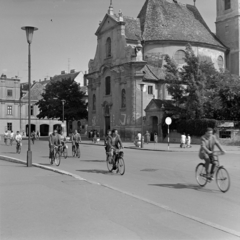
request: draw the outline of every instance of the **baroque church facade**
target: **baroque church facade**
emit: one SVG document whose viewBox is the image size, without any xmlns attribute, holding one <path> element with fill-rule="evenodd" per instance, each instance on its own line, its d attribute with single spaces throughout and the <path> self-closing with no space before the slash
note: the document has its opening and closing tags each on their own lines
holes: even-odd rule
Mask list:
<svg viewBox="0 0 240 240">
<path fill-rule="evenodd" d="M 141 132 L 143 120 L 144 132 L 148 130 L 151 134 L 157 133 L 161 141 L 162 133 L 162 123 L 164 115 L 171 107 L 168 102 L 172 97 L 168 94 L 164 71 L 164 58 L 167 53 L 180 67 L 184 64 L 185 50 L 186 45 L 190 43 L 196 55 L 203 59 L 211 60 L 217 70 L 228 68 L 234 73 L 239 74 L 235 61 L 239 54 L 239 46 L 228 39 L 226 33 L 222 34 L 222 28 L 228 24 L 229 30 L 239 25 L 239 21 L 235 19 L 238 14 L 240 0 L 231 0 L 229 9 L 229 0 L 217 0 L 217 36 L 211 32 L 198 10 L 195 6 L 182 3 L 176 0 L 146 0 L 141 10 L 136 18 L 124 16 L 122 12 L 115 14 L 111 3 L 106 15 L 100 23 L 95 35 L 97 36 L 97 47 L 94 59 L 89 60 L 89 72 L 84 76 L 88 83 L 89 110 L 88 123 L 88 130 L 98 130 L 102 138 L 108 129 L 117 129 L 124 140 L 132 140 L 137 132 Z M 142 93 L 140 84 L 144 84 Z M 143 117 L 141 102 L 143 100 Z M 238 2 L 238 7 L 236 6 L 235 2 Z"/>
</svg>

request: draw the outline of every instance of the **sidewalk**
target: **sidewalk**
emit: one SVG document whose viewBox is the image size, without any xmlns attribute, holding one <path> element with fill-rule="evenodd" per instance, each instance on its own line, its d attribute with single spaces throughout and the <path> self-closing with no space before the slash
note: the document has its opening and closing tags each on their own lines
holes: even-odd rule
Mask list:
<svg viewBox="0 0 240 240">
<path fill-rule="evenodd" d="M 192 147 L 190 148 L 180 148 L 180 144 L 172 143 L 169 144 L 169 149 L 168 147 L 168 143 L 154 143 L 144 144 L 143 148 L 139 148 L 134 145 L 134 143 L 130 142 L 123 142 L 123 144 L 124 148 L 131 149 L 139 150 L 142 151 L 142 150 L 149 151 L 160 151 L 179 152 L 198 152 L 200 147 L 199 145 L 192 145 Z M 240 146 L 223 146 L 224 149 L 228 152 L 239 154 L 240 154 Z M 90 145 L 101 146 L 101 148 L 104 144 L 103 140 L 95 144 L 90 140 L 84 140 L 80 143 Z"/>
</svg>

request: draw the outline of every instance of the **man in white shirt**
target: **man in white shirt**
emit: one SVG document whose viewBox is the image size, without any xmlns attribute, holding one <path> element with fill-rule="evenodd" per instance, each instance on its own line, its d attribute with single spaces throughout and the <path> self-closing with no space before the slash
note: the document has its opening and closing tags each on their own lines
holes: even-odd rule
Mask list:
<svg viewBox="0 0 240 240">
<path fill-rule="evenodd" d="M 15 137 L 16 142 L 21 142 L 22 141 L 22 137 L 20 133 L 19 132 L 18 130 L 17 133 Z"/>
<path fill-rule="evenodd" d="M 181 136 L 181 142 L 180 147 L 185 148 L 186 146 L 186 136 L 184 132 Z"/>
</svg>

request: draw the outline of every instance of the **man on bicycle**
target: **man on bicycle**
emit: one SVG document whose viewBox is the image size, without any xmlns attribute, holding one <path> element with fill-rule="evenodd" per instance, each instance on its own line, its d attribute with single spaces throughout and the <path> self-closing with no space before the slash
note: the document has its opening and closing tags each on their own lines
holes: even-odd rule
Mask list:
<svg viewBox="0 0 240 240">
<path fill-rule="evenodd" d="M 207 128 L 207 130 L 204 136 L 201 137 L 201 145 L 199 153 L 199 158 L 205 160 L 205 164 L 206 174 L 207 178 L 213 179 L 213 177 L 215 166 L 216 165 L 214 159 L 213 152 L 214 154 L 214 146 L 216 145 L 222 153 L 226 153 L 225 152 L 220 144 L 216 138 L 213 134 L 213 129 L 211 128 Z M 209 175 L 209 166 L 210 162 L 212 165 L 211 170 Z"/>
<path fill-rule="evenodd" d="M 117 149 L 122 149 L 123 147 L 123 146 L 119 133 L 118 135 L 118 131 L 115 129 L 113 129 L 112 132 L 112 146 L 114 150 Z M 112 156 L 114 156 L 113 159 L 113 170 L 117 169 L 116 168 L 115 154 Z"/>
<path fill-rule="evenodd" d="M 17 131 L 15 138 L 17 144 L 16 146 L 17 148 L 19 143 L 21 147 L 21 145 L 22 137 L 19 131 Z"/>
<path fill-rule="evenodd" d="M 73 152 L 76 148 L 76 143 L 78 143 L 78 145 L 81 141 L 81 137 L 77 130 L 75 130 L 75 132 L 72 136 L 72 150 Z"/>
<path fill-rule="evenodd" d="M 110 128 L 107 132 L 107 134 L 104 140 L 105 150 L 106 150 L 106 154 L 110 154 L 108 155 L 112 156 L 112 139 L 111 132 Z"/>
<path fill-rule="evenodd" d="M 49 135 L 49 158 L 52 159 L 52 154 L 54 154 L 54 148 L 55 146 L 59 146 L 60 144 L 60 138 L 57 132 L 57 130 L 53 130 L 55 131 Z"/>
</svg>

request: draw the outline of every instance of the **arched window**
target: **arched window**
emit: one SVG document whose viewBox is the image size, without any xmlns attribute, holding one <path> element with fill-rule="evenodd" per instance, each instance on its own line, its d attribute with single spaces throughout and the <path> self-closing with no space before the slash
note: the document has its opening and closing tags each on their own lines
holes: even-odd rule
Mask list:
<svg viewBox="0 0 240 240">
<path fill-rule="evenodd" d="M 111 77 L 106 77 L 105 82 L 105 93 L 106 95 L 110 95 L 111 91 Z"/>
<path fill-rule="evenodd" d="M 107 38 L 106 45 L 106 57 L 111 57 L 111 38 Z"/>
<path fill-rule="evenodd" d="M 184 64 L 185 62 L 185 56 L 186 58 L 185 53 L 183 50 L 179 50 L 175 53 L 174 58 L 175 62 L 178 64 Z"/>
<path fill-rule="evenodd" d="M 95 110 L 96 110 L 96 97 L 94 93 L 93 96 L 93 102 L 92 109 Z"/>
<path fill-rule="evenodd" d="M 121 98 L 121 107 L 124 108 L 126 107 L 126 93 L 125 89 L 122 89 Z"/>
<path fill-rule="evenodd" d="M 231 8 L 231 0 L 226 0 L 224 1 L 225 5 L 225 10 L 227 10 Z"/>
<path fill-rule="evenodd" d="M 222 56 L 219 56 L 217 60 L 218 61 L 218 65 L 219 69 L 222 69 L 224 67 L 223 58 Z"/>
</svg>

